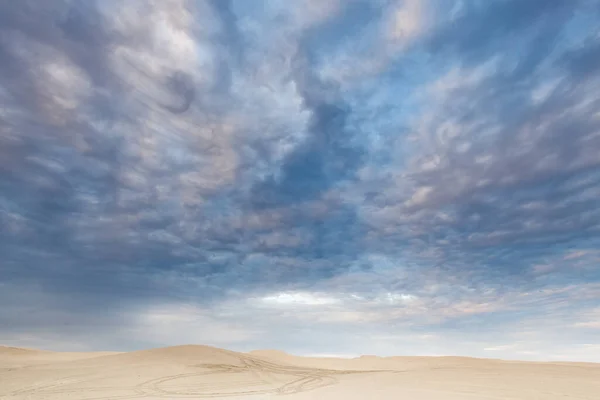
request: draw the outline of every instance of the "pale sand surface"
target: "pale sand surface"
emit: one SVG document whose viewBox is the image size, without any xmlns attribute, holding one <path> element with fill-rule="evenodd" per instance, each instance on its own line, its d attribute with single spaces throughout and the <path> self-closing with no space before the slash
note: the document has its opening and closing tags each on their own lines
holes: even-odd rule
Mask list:
<svg viewBox="0 0 600 400">
<path fill-rule="evenodd" d="M 298 357 L 271 350 L 240 353 L 204 346 L 189 345 L 124 353 L 62 353 L 0 346 L 0 399 L 86 399 L 198 399 L 209 398 L 232 399 L 265 399 L 286 398 L 291 400 L 302 399 L 411 399 L 451 400 L 462 399 L 537 399 L 541 400 L 562 399 L 600 399 L 600 364 L 582 363 L 531 363 L 457 357 L 381 357 L 365 356 L 353 359 L 315 358 Z"/>
</svg>

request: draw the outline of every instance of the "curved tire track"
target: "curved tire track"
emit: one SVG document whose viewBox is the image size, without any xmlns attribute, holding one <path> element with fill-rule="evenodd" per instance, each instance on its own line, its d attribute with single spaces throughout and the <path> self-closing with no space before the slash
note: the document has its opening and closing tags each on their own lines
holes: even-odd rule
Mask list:
<svg viewBox="0 0 600 400">
<path fill-rule="evenodd" d="M 222 352 L 230 356 L 234 355 L 239 361 L 239 365 L 229 364 L 195 364 L 188 367 L 201 369 L 198 371 L 160 377 L 149 380 L 132 387 L 116 386 L 88 387 L 75 387 L 71 386 L 98 379 L 83 374 L 60 378 L 62 379 L 20 389 L 9 394 L 15 398 L 33 398 L 76 394 L 87 400 L 121 400 L 141 398 L 147 396 L 159 398 L 219 398 L 232 396 L 275 395 L 287 395 L 314 390 L 339 383 L 337 376 L 362 373 L 391 372 L 382 370 L 364 371 L 322 369 L 279 364 L 250 356 L 242 355 L 223 350 Z M 118 391 L 123 394 L 107 395 L 102 396 L 102 392 Z"/>
<path fill-rule="evenodd" d="M 233 396 L 249 396 L 263 394 L 286 395 L 313 390 L 336 384 L 340 381 L 335 376 L 359 373 L 380 372 L 385 371 L 367 371 L 335 370 L 301 367 L 278 364 L 268 361 L 248 356 L 240 356 L 241 366 L 213 364 L 201 364 L 196 366 L 207 370 L 202 372 L 175 375 L 155 379 L 142 383 L 136 387 L 136 392 L 142 395 L 170 398 L 213 398 Z M 222 375 L 237 374 L 244 374 L 246 379 L 242 380 L 230 379 L 219 384 L 204 382 L 195 385 L 185 384 L 181 381 L 186 379 L 205 376 L 211 374 Z M 181 382 L 178 386 L 194 387 L 186 390 L 178 389 L 174 390 L 169 388 L 178 380 Z M 258 386 L 262 388 L 251 389 Z"/>
</svg>

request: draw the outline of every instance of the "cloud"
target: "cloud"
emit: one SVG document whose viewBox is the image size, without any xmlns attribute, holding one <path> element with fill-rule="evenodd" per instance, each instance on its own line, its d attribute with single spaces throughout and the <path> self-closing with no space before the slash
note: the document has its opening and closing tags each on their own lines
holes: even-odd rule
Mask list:
<svg viewBox="0 0 600 400">
<path fill-rule="evenodd" d="M 308 354 L 403 353 L 407 347 L 426 354 L 462 353 L 480 356 L 507 345 L 513 357 L 541 358 L 556 346 L 556 357 L 585 357 L 580 343 L 592 344 L 597 297 L 600 212 L 597 203 L 600 165 L 598 8 L 595 1 L 347 1 L 256 2 L 171 0 L 167 1 L 53 1 L 0 5 L 0 211 L 1 341 L 68 349 L 68 337 L 76 348 L 133 348 L 198 340 L 236 348 L 278 347 Z M 569 325 L 561 335 L 560 317 Z M 475 332 L 486 330 L 486 342 Z"/>
<path fill-rule="evenodd" d="M 584 311 L 584 312 L 579 314 L 579 321 L 574 324 L 574 327 L 578 328 L 589 329 L 600 329 L 600 308 L 595 308 L 593 309 Z"/>
<path fill-rule="evenodd" d="M 558 46 L 547 48 L 536 63 L 528 65 L 528 73 L 517 73 L 521 66 L 500 54 L 503 44 L 511 42 L 508 38 L 491 36 L 484 42 L 469 42 L 462 32 L 486 27 L 486 35 L 495 35 L 495 29 L 521 32 L 528 46 L 537 46 L 536 41 L 527 42 L 535 33 L 524 29 L 517 20 L 509 22 L 495 15 L 488 26 L 476 19 L 476 15 L 492 18 L 491 12 L 502 6 L 503 13 L 518 7 L 523 18 L 530 12 L 541 30 L 558 13 L 564 19 L 564 7 L 575 7 L 575 3 L 551 2 L 536 6 L 529 2 L 497 2 L 489 8 L 465 11 L 463 18 L 473 23 L 440 28 L 446 34 L 437 38 L 445 46 L 462 46 L 453 48 L 450 67 L 434 80 L 424 84 L 421 94 L 425 106 L 420 116 L 413 116 L 408 128 L 411 152 L 407 170 L 393 175 L 387 186 L 391 189 L 378 195 L 377 202 L 367 208 L 364 218 L 387 235 L 391 232 L 411 236 L 429 246 L 429 254 L 437 250 L 446 258 L 457 250 L 459 256 L 467 251 L 480 259 L 473 262 L 484 263 L 493 262 L 493 253 L 519 254 L 517 263 L 530 263 L 529 256 L 536 258 L 539 247 L 549 243 L 560 244 L 597 240 L 597 210 L 591 201 L 595 191 L 597 163 L 592 149 L 597 148 L 597 108 L 590 91 L 597 83 L 596 75 L 571 77 L 569 69 L 564 67 Z M 574 37 L 564 29 L 560 40 L 577 42 L 584 47 L 592 46 L 593 37 Z M 471 59 L 471 51 L 495 51 L 477 59 Z M 479 35 L 467 35 L 474 40 L 483 40 Z M 400 194 L 394 190 L 399 185 L 405 189 Z M 527 46 L 525 55 L 535 51 Z"/>
<path fill-rule="evenodd" d="M 413 0 L 407 0 L 402 2 L 393 14 L 390 34 L 393 39 L 399 39 L 408 42 L 412 40 L 416 37 L 422 34 L 425 28 L 426 20 L 426 12 L 427 2 L 421 2 Z"/>
<path fill-rule="evenodd" d="M 268 304 L 283 305 L 322 305 L 335 304 L 339 302 L 339 300 L 334 298 L 299 292 L 300 293 L 284 293 L 286 292 L 268 296 L 262 298 L 261 301 Z"/>
</svg>

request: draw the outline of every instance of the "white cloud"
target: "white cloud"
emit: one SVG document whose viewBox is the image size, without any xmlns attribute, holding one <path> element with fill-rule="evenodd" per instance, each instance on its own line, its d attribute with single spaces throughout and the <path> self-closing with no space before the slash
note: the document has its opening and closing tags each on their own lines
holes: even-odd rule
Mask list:
<svg viewBox="0 0 600 400">
<path fill-rule="evenodd" d="M 509 350 L 513 349 L 518 345 L 514 344 L 509 344 L 511 345 L 502 345 L 489 347 L 485 347 L 484 350 L 484 351 L 491 352 L 496 352 Z"/>
<path fill-rule="evenodd" d="M 342 303 L 340 299 L 316 293 L 302 292 L 282 292 L 263 297 L 259 300 L 265 304 L 284 305 L 307 305 L 311 306 L 322 305 L 333 305 Z"/>
<path fill-rule="evenodd" d="M 581 312 L 575 314 L 578 320 L 573 326 L 577 328 L 600 329 L 600 307 L 597 308 Z M 598 298 L 600 301 L 600 294 Z"/>
<path fill-rule="evenodd" d="M 404 202 L 407 207 L 416 206 L 414 205 L 419 206 L 425 203 L 426 203 L 428 196 L 433 190 L 433 188 L 428 186 L 423 186 L 425 187 L 419 187 L 408 201 Z"/>
<path fill-rule="evenodd" d="M 413 40 L 423 33 L 427 26 L 428 15 L 427 14 L 428 0 L 402 0 L 397 8 L 392 11 L 392 21 L 389 34 L 392 39 L 400 42 L 405 45 Z"/>
</svg>

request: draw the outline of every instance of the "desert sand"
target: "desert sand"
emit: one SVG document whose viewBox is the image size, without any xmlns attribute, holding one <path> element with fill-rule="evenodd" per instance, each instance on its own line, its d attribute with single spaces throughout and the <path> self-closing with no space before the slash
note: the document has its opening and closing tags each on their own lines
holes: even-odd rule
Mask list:
<svg viewBox="0 0 600 400">
<path fill-rule="evenodd" d="M 600 364 L 584 363 L 534 363 L 458 357 L 385 357 L 365 356 L 353 359 L 317 358 L 298 357 L 271 350 L 241 353 L 205 346 L 188 345 L 123 353 L 64 353 L 0 346 L 0 399 L 76 399 L 198 399 L 209 398 L 232 399 L 264 399 L 287 398 L 291 400 L 310 399 L 412 399 L 450 400 L 465 399 L 600 399 Z"/>
</svg>

